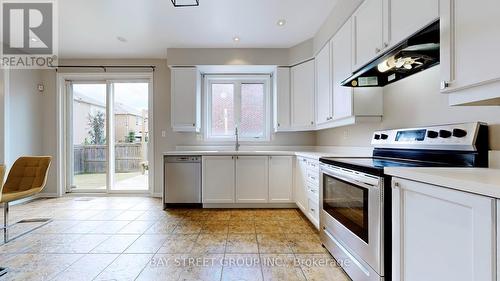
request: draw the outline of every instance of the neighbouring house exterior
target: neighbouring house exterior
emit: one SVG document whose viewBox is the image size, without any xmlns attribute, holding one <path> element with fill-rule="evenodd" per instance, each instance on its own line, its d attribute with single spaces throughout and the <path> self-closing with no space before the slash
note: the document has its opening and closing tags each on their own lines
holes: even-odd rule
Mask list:
<svg viewBox="0 0 500 281">
<path fill-rule="evenodd" d="M 130 132 L 134 132 L 136 137 L 134 142 L 141 142 L 143 136 L 146 140 L 148 136 L 148 111 L 144 110 L 140 111 L 120 103 L 116 103 L 114 108 L 115 128 L 115 139 L 117 143 L 126 143 Z M 73 92 L 73 143 L 76 145 L 85 144 L 86 140 L 88 141 L 89 121 L 89 114 L 94 116 L 99 112 L 106 113 L 106 107 L 104 103 L 78 92 Z"/>
</svg>

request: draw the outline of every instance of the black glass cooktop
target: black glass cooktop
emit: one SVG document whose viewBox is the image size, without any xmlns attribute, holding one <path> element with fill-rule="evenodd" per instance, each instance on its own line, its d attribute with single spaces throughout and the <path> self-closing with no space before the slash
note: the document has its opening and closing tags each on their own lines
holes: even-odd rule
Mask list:
<svg viewBox="0 0 500 281">
<path fill-rule="evenodd" d="M 430 162 L 418 161 L 402 160 L 382 158 L 373 157 L 371 158 L 321 158 L 320 161 L 327 164 L 354 170 L 378 175 L 383 175 L 384 167 L 437 167 L 450 166 L 442 163 Z"/>
</svg>

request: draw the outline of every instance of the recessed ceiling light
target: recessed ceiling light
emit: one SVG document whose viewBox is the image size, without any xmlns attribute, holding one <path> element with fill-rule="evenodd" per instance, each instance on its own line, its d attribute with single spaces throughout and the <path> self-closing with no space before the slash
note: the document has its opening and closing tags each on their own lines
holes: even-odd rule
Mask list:
<svg viewBox="0 0 500 281">
<path fill-rule="evenodd" d="M 277 21 L 277 25 L 280 26 L 284 26 L 286 24 L 286 20 L 282 19 L 281 19 Z"/>
<path fill-rule="evenodd" d="M 116 37 L 118 41 L 125 43 L 127 42 L 127 39 L 121 36 L 118 36 Z"/>
<path fill-rule="evenodd" d="M 240 38 L 237 36 L 236 35 L 233 39 L 233 41 L 237 43 L 238 42 L 240 41 Z"/>
</svg>

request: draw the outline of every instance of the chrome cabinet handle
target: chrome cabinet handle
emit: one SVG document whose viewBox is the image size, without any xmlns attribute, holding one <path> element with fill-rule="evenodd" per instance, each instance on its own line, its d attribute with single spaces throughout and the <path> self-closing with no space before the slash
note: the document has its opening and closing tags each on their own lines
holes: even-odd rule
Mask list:
<svg viewBox="0 0 500 281">
<path fill-rule="evenodd" d="M 379 48 L 375 48 L 375 52 L 378 53 L 382 50 Z"/>
<path fill-rule="evenodd" d="M 387 48 L 389 45 L 389 43 L 385 42 L 384 43 L 384 48 Z"/>
</svg>

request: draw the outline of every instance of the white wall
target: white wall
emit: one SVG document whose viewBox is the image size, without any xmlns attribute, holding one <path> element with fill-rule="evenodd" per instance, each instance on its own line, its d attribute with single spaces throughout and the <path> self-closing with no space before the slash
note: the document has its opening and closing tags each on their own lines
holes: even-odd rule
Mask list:
<svg viewBox="0 0 500 281">
<path fill-rule="evenodd" d="M 490 126 L 490 148 L 496 150 L 500 150 L 500 106 L 484 107 L 449 107 L 447 94 L 441 94 L 439 90 L 440 79 L 439 66 L 437 66 L 384 87 L 384 114 L 382 123 L 372 124 L 364 124 L 321 131 L 317 133 L 317 145 L 364 146 L 370 146 L 373 130 L 382 129 L 421 126 L 429 125 L 479 121 L 487 122 Z"/>
<path fill-rule="evenodd" d="M 240 48 L 184 48 L 180 49 L 176 48 L 172 48 L 167 50 L 169 65 L 176 66 L 212 65 L 288 65 L 289 61 L 289 49 L 271 48 L 254 49 Z"/>
<path fill-rule="evenodd" d="M 5 136 L 5 141 L 7 142 L 6 153 L 6 163 L 9 167 L 18 157 L 26 155 L 39 155 L 43 154 L 43 136 L 44 132 L 43 127 L 44 125 L 40 117 L 44 109 L 41 105 L 42 98 L 42 94 L 37 90 L 37 86 L 42 79 L 40 70 L 10 70 L 9 90 L 7 104 L 7 118 Z"/>
<path fill-rule="evenodd" d="M 7 104 L 7 97 L 9 81 L 8 71 L 6 70 L 0 69 L 0 163 L 6 163 L 6 146 L 8 142 L 6 139 L 7 131 L 6 132 L 8 116 L 6 116 L 8 111 Z"/>
<path fill-rule="evenodd" d="M 343 26 L 343 25 L 357 8 L 365 0 L 338 0 L 331 13 L 315 35 L 313 39 L 313 48 L 314 54 L 317 54 L 330 39 L 332 38 L 339 28 Z"/>
</svg>

